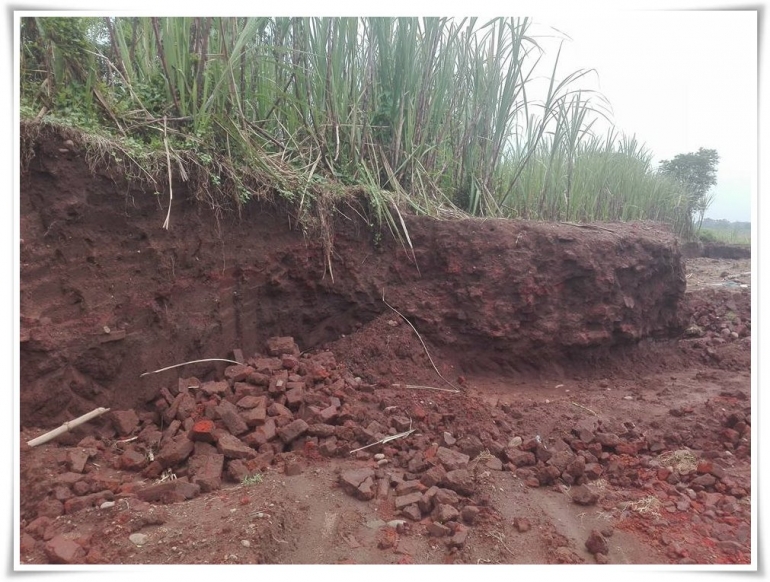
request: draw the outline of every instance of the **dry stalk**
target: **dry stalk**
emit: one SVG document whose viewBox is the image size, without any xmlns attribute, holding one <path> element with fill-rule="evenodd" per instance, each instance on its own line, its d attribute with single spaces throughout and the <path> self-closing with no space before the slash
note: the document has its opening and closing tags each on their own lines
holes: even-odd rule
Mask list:
<svg viewBox="0 0 770 582">
<path fill-rule="evenodd" d="M 505 542 L 505 538 L 504 534 L 494 531 L 496 532 L 490 532 L 485 535 L 492 538 L 498 541 L 501 546 L 512 556 L 515 556 L 515 553 L 509 548 Z"/>
<path fill-rule="evenodd" d="M 138 377 L 143 377 L 147 375 L 153 374 L 165 371 L 179 367 L 191 364 L 198 363 L 215 361 L 228 362 L 234 364 L 240 364 L 240 362 L 235 361 L 227 359 L 213 358 L 205 359 L 190 361 L 170 366 L 150 372 L 145 372 Z"/>
<path fill-rule="evenodd" d="M 351 451 L 350 450 L 350 454 L 369 448 L 378 444 L 384 444 L 391 441 L 408 436 L 417 430 L 412 428 L 412 422 L 410 418 L 410 426 L 409 430 L 393 435 L 387 436 L 380 440 L 370 444 Z"/>
<path fill-rule="evenodd" d="M 171 161 L 167 136 L 167 121 L 164 115 L 163 122 L 163 140 L 165 148 L 167 164 L 169 187 L 169 205 L 167 215 L 162 228 L 169 230 L 170 214 L 173 196 L 172 187 L 172 178 Z"/>
<path fill-rule="evenodd" d="M 602 230 L 611 233 L 616 236 L 620 237 L 617 232 L 611 229 L 604 227 L 593 225 L 580 224 L 572 222 L 559 222 L 562 224 L 583 228 L 597 230 Z"/>
<path fill-rule="evenodd" d="M 688 472 L 695 469 L 697 466 L 697 459 L 693 453 L 686 449 L 681 449 L 679 450 L 666 452 L 658 457 L 658 461 L 664 466 L 672 466 L 680 472 Z"/>
<path fill-rule="evenodd" d="M 383 288 L 382 299 L 383 303 L 403 319 L 414 331 L 420 341 L 431 364 L 440 378 L 449 385 L 457 392 L 462 392 L 457 387 L 443 377 L 443 376 L 439 371 L 432 359 L 425 343 L 417 330 L 411 322 L 401 313 L 389 304 L 385 299 L 385 293 Z"/>
<path fill-rule="evenodd" d="M 598 416 L 596 412 L 580 404 L 575 402 L 571 402 L 571 404 L 577 407 L 585 410 L 589 412 L 594 416 Z"/>
<path fill-rule="evenodd" d="M 416 429 L 412 429 L 400 433 L 386 437 L 380 440 L 370 444 L 350 451 L 349 455 L 350 454 L 366 449 L 379 444 L 385 444 L 389 442 L 400 438 L 404 438 L 409 435 L 416 431 Z"/>
<path fill-rule="evenodd" d="M 658 507 L 662 504 L 660 502 L 655 496 L 648 496 L 633 502 L 626 502 L 622 504 L 622 509 L 634 511 L 640 514 L 646 514 L 659 515 Z"/>
<path fill-rule="evenodd" d="M 454 393 L 459 393 L 459 390 L 455 390 L 443 388 L 427 386 L 417 385 L 392 384 L 391 386 L 394 388 L 415 389 L 432 390 L 436 391 L 440 391 Z"/>
<path fill-rule="evenodd" d="M 33 447 L 45 443 L 70 430 L 109 411 L 109 408 L 100 407 L 73 420 L 64 423 L 59 427 L 27 442 L 28 446 Z"/>
</svg>

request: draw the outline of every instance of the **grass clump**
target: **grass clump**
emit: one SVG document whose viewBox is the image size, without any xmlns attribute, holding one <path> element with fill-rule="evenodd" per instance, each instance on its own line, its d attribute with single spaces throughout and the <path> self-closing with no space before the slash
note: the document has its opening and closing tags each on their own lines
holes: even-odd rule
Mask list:
<svg viewBox="0 0 770 582">
<path fill-rule="evenodd" d="M 258 472 L 247 476 L 242 479 L 241 484 L 245 486 L 250 486 L 262 483 L 263 477 L 261 473 Z"/>
</svg>

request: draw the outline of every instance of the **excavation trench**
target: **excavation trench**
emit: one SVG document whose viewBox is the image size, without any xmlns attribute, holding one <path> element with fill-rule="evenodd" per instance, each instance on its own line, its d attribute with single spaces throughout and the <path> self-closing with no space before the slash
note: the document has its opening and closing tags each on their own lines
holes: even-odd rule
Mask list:
<svg viewBox="0 0 770 582">
<path fill-rule="evenodd" d="M 204 358 L 231 358 L 234 347 L 249 355 L 262 352 L 269 336 L 292 336 L 304 351 L 331 346 L 354 373 L 375 381 L 439 380 L 424 352 L 399 353 L 398 345 L 377 345 L 377 326 L 394 326 L 404 317 L 413 325 L 450 382 L 463 373 L 485 371 L 525 375 L 588 362 L 648 338 L 667 338 L 682 332 L 681 304 L 685 289 L 684 270 L 676 238 L 661 226 L 644 223 L 589 226 L 494 220 L 444 220 L 413 216 L 406 221 L 413 252 L 385 231 L 376 234 L 352 208 L 343 204 L 335 214 L 331 274 L 318 236 L 291 229 L 285 209 L 253 202 L 239 214 L 216 215 L 211 209 L 192 200 L 183 183 L 175 185 L 170 230 L 163 230 L 167 199 L 90 172 L 80 155 L 51 138 L 38 143 L 35 157 L 21 181 L 21 369 L 21 422 L 27 426 L 52 426 L 101 405 L 118 409 L 143 407 L 169 382 L 169 374 L 140 375 L 172 364 Z M 184 370 L 184 375 L 213 378 L 224 366 L 199 364 Z M 404 364 L 381 365 L 395 354 Z M 355 339 L 368 330 L 368 344 Z M 402 324 L 403 334 L 415 333 Z"/>
</svg>

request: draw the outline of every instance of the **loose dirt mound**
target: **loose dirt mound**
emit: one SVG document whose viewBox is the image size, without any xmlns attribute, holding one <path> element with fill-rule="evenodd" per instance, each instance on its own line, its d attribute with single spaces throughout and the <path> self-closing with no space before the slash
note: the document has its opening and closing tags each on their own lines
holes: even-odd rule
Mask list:
<svg viewBox="0 0 770 582">
<path fill-rule="evenodd" d="M 742 265 L 681 261 L 675 238 L 651 225 L 547 225 L 522 222 L 408 220 L 414 254 L 339 215 L 335 233 L 334 280 L 325 269 L 322 246 L 285 229 L 279 211 L 252 205 L 241 221 L 214 219 L 176 188 L 171 231 L 162 231 L 159 204 L 144 193 L 120 190 L 103 178 L 90 178 L 78 156 L 58 154 L 58 144 L 42 144 L 22 191 L 21 354 L 21 564 L 79 563 L 749 563 L 751 550 L 750 288 L 741 286 Z M 110 413 L 37 448 L 23 444 L 47 429 L 98 406 L 111 407 Z M 200 363 L 140 377 L 141 373 L 184 361 L 223 356 L 241 363 Z"/>
</svg>

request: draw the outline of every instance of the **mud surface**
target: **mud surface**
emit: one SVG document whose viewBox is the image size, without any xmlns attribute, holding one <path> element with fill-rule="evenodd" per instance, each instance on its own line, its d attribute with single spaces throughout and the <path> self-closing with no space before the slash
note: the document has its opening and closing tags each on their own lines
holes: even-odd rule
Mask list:
<svg viewBox="0 0 770 582">
<path fill-rule="evenodd" d="M 79 156 L 57 153 L 60 144 L 44 144 L 22 182 L 20 542 L 21 564 L 326 563 L 598 563 L 746 564 L 751 559 L 750 279 L 746 260 L 682 259 L 674 237 L 652 225 L 541 225 L 521 222 L 408 220 L 414 254 L 387 236 L 374 236 L 353 217 L 338 216 L 331 274 L 316 240 L 288 230 L 281 210 L 254 206 L 241 219 L 219 218 L 177 193 L 170 232 L 160 228 L 164 214 L 160 202 L 101 177 L 89 177 Z M 30 449 L 27 440 L 100 405 L 111 412 L 46 444 Z M 214 357 L 236 359 L 243 364 L 202 363 L 139 378 L 139 374 L 185 361 Z"/>
</svg>

